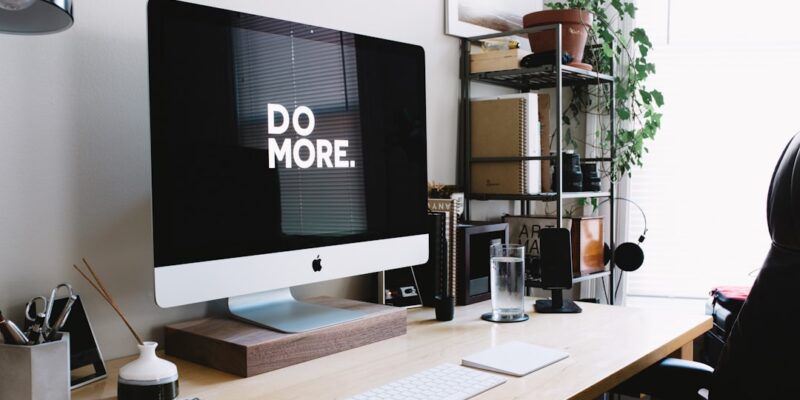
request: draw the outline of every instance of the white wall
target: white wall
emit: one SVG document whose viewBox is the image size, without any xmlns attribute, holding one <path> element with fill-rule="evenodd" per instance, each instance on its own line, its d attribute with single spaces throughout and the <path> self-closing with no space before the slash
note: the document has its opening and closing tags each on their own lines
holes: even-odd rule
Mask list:
<svg viewBox="0 0 800 400">
<path fill-rule="evenodd" d="M 134 353 L 134 343 L 112 311 L 70 267 L 84 256 L 91 261 L 131 320 L 144 336 L 160 338 L 163 324 L 202 316 L 210 309 L 218 309 L 218 302 L 161 310 L 153 302 L 151 233 L 150 228 L 150 190 L 148 84 L 146 32 L 146 0 L 75 0 L 76 23 L 70 30 L 54 35 L 31 37 L 0 35 L 0 247 L 0 310 L 18 319 L 22 305 L 30 296 L 44 294 L 55 284 L 68 280 L 83 295 L 106 359 Z M 427 0 L 378 1 L 274 0 L 196 1 L 227 8 L 422 45 L 426 50 L 429 178 L 435 181 L 452 183 L 455 179 L 455 149 L 458 85 L 458 41 L 443 34 L 444 2 Z M 300 288 L 301 296 L 324 294 L 368 298 L 375 292 L 374 278 L 364 277 Z"/>
</svg>

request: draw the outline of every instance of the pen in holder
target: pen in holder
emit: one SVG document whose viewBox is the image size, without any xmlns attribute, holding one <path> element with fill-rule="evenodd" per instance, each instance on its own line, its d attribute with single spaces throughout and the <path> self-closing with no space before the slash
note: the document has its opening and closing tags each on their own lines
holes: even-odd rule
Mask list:
<svg viewBox="0 0 800 400">
<path fill-rule="evenodd" d="M 70 398 L 69 340 L 69 336 L 66 332 L 53 335 L 53 341 L 35 345 L 22 345 L 0 344 L 0 389 L 0 399 L 31 400 L 62 400 Z"/>
</svg>

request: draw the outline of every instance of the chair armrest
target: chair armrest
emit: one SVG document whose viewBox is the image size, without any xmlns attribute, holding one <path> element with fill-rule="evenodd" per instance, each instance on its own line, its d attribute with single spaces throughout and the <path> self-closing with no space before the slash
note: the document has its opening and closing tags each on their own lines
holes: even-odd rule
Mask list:
<svg viewBox="0 0 800 400">
<path fill-rule="evenodd" d="M 714 369 L 708 365 L 692 361 L 671 358 L 667 358 L 643 371 L 615 388 L 613 392 L 637 396 L 642 393 L 665 399 L 703 399 L 698 393 L 700 389 L 709 389 Z"/>
</svg>

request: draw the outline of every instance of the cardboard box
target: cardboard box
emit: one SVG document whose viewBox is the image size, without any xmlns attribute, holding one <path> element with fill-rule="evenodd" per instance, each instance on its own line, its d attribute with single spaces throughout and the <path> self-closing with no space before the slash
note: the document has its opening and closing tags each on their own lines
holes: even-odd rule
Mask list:
<svg viewBox="0 0 800 400">
<path fill-rule="evenodd" d="M 506 70 L 510 70 L 519 68 L 519 63 L 522 58 L 531 53 L 528 51 L 520 49 L 508 49 L 506 50 L 493 50 L 483 51 L 479 53 L 474 53 L 470 55 L 470 72 L 473 73 L 497 71 Z"/>
</svg>

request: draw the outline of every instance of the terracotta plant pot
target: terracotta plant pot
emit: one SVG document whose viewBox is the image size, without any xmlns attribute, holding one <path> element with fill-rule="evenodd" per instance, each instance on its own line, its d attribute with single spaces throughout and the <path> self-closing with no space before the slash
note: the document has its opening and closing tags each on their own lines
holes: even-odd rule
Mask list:
<svg viewBox="0 0 800 400">
<path fill-rule="evenodd" d="M 528 14 L 523 17 L 523 24 L 525 28 L 562 23 L 562 45 L 563 51 L 568 52 L 573 58 L 573 63 L 581 63 L 588 35 L 588 28 L 592 25 L 593 15 L 587 11 L 576 9 L 566 9 L 564 10 L 545 10 Z M 533 53 L 552 51 L 556 49 L 556 38 L 554 29 L 529 34 L 529 39 Z"/>
</svg>

